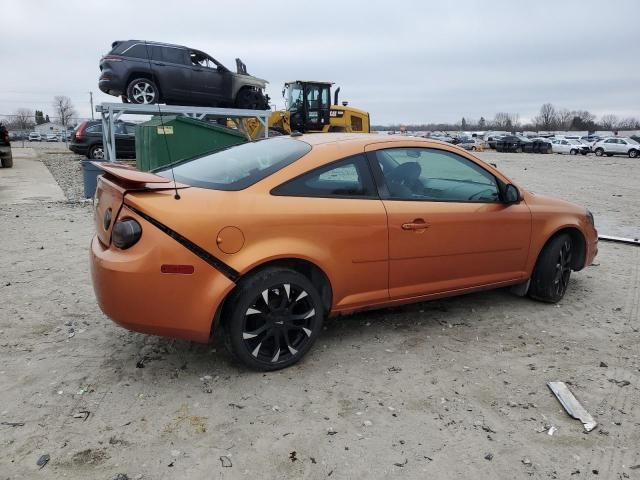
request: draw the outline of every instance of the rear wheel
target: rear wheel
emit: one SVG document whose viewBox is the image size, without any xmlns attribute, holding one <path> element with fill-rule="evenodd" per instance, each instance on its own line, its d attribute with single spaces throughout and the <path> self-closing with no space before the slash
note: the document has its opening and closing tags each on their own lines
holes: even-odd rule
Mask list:
<svg viewBox="0 0 640 480">
<path fill-rule="evenodd" d="M 321 329 L 324 316 L 324 308 L 318 290 L 306 277 L 292 270 L 280 268 L 268 268 L 242 281 L 227 302 L 229 307 L 226 313 L 225 332 L 225 341 L 232 354 L 248 367 L 259 371 L 271 371 L 287 367 L 299 361 L 311 348 Z"/>
<path fill-rule="evenodd" d="M 471 149 L 471 151 L 476 151 L 476 147 L 474 146 L 472 146 Z"/>
<path fill-rule="evenodd" d="M 103 160 L 104 158 L 104 150 L 102 144 L 96 144 L 91 147 L 88 152 L 87 157 L 91 159 L 98 160 Z"/>
<path fill-rule="evenodd" d="M 555 303 L 561 300 L 566 292 L 570 280 L 572 260 L 572 242 L 571 237 L 567 234 L 560 234 L 549 241 L 545 246 L 539 256 L 532 277 L 529 292 L 529 296 L 538 300 L 551 303 Z"/>
<path fill-rule="evenodd" d="M 153 104 L 159 102 L 159 92 L 158 88 L 154 82 L 146 78 L 137 78 L 130 82 L 127 88 L 127 97 L 130 103 L 139 104 Z"/>
</svg>

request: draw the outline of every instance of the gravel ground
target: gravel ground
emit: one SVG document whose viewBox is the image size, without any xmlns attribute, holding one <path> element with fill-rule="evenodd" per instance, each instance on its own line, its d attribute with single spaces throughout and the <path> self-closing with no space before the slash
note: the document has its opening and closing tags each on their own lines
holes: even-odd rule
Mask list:
<svg viewBox="0 0 640 480">
<path fill-rule="evenodd" d="M 93 231 L 90 205 L 67 203 L 0 206 L 0 263 L 3 267 L 0 295 L 0 470 L 3 478 L 109 479 L 122 472 L 131 479 L 288 478 L 376 479 L 381 478 L 493 478 L 606 479 L 640 478 L 640 248 L 603 243 L 595 265 L 573 276 L 569 292 L 558 306 L 517 298 L 501 290 L 330 319 L 314 350 L 299 365 L 271 374 L 250 373 L 233 361 L 218 342 L 202 345 L 132 333 L 115 326 L 97 309 L 87 268 L 87 247 Z M 605 190 L 611 181 L 583 183 L 583 179 L 600 179 L 602 171 L 588 158 L 581 164 L 546 157 L 523 174 L 522 158 L 497 155 L 503 169 L 541 192 L 563 191 L 570 198 L 595 196 L 594 209 L 600 216 L 611 211 L 616 222 L 636 225 L 639 198 L 629 187 L 634 165 L 608 169 L 607 179 L 617 173 L 624 197 L 613 197 Z M 565 381 L 600 424 L 596 430 L 585 435 L 579 422 L 568 417 L 545 383 L 556 380 Z M 36 463 L 45 454 L 50 459 L 42 468 Z M 61 169 L 74 164 L 60 160 Z"/>
</svg>

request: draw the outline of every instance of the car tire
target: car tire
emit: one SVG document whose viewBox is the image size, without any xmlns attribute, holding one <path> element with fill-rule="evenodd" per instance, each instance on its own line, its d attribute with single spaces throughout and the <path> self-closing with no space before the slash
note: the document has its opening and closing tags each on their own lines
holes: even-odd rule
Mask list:
<svg viewBox="0 0 640 480">
<path fill-rule="evenodd" d="M 572 155 L 577 155 L 577 150 L 573 149 L 571 149 L 569 153 Z"/>
<path fill-rule="evenodd" d="M 92 146 L 91 146 L 87 154 L 87 158 L 94 160 L 104 160 L 105 156 L 104 157 L 104 152 L 103 145 L 101 144 L 96 144 Z"/>
<path fill-rule="evenodd" d="M 1 163 L 2 168 L 12 168 L 13 164 L 13 161 L 12 156 L 8 156 L 6 157 L 1 159 L 0 163 Z"/>
<path fill-rule="evenodd" d="M 471 151 L 476 151 L 476 147 L 474 146 L 472 146 L 471 149 Z"/>
<path fill-rule="evenodd" d="M 603 156 L 604 152 L 605 151 L 601 148 L 596 148 L 595 152 L 594 152 L 596 156 L 600 157 Z"/>
<path fill-rule="evenodd" d="M 130 103 L 137 104 L 152 104 L 159 103 L 160 97 L 158 88 L 154 82 L 147 78 L 136 78 L 130 82 L 127 88 L 127 97 Z"/>
<path fill-rule="evenodd" d="M 242 88 L 236 96 L 235 107 L 241 109 L 264 110 L 268 109 L 268 103 L 264 95 L 261 91 L 250 88 Z"/>
<path fill-rule="evenodd" d="M 267 268 L 242 280 L 226 302 L 229 307 L 224 313 L 225 322 L 224 329 L 225 344 L 232 354 L 247 367 L 260 371 L 272 371 L 285 368 L 299 361 L 311 348 L 321 330 L 324 317 L 324 309 L 321 297 L 316 287 L 306 277 L 295 271 L 282 268 Z"/>
<path fill-rule="evenodd" d="M 628 152 L 629 159 L 630 158 L 637 158 L 639 153 L 638 150 L 633 149 Z"/>
<path fill-rule="evenodd" d="M 556 303 L 562 299 L 566 292 L 570 280 L 572 255 L 573 246 L 571 237 L 567 234 L 561 234 L 552 238 L 545 246 L 542 250 L 539 256 L 534 269 L 528 294 L 532 298 L 545 302 L 552 303 Z"/>
<path fill-rule="evenodd" d="M 523 151 L 523 147 L 519 146 L 515 148 L 515 153 L 522 153 Z"/>
</svg>

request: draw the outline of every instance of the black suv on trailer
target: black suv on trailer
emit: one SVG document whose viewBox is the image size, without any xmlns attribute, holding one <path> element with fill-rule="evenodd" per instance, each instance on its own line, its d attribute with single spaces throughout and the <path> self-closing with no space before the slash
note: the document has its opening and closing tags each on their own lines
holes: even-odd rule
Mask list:
<svg viewBox="0 0 640 480">
<path fill-rule="evenodd" d="M 69 147 L 71 151 L 77 154 L 84 155 L 91 159 L 100 160 L 105 158 L 103 142 L 102 127 L 101 121 L 83 121 L 73 133 Z M 115 131 L 116 155 L 117 158 L 135 158 L 135 124 L 124 122 L 116 122 L 114 126 Z"/>
<path fill-rule="evenodd" d="M 136 40 L 113 42 L 111 51 L 100 60 L 99 89 L 108 95 L 121 96 L 124 102 L 140 104 L 163 103 L 175 105 L 185 105 L 219 107 L 231 107 L 247 109 L 269 109 L 268 98 L 264 93 L 267 81 L 248 75 L 245 64 L 236 59 L 238 73 L 234 73 L 206 53 L 184 46 Z"/>
</svg>

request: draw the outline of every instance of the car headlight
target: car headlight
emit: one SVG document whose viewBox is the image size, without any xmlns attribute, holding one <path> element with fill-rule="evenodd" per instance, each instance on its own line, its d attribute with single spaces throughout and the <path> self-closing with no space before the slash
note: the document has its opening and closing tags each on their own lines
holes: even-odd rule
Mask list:
<svg viewBox="0 0 640 480">
<path fill-rule="evenodd" d="M 591 225 L 595 226 L 595 223 L 593 214 L 591 211 L 587 210 L 586 216 L 588 221 Z"/>
</svg>

